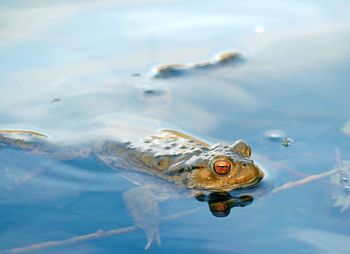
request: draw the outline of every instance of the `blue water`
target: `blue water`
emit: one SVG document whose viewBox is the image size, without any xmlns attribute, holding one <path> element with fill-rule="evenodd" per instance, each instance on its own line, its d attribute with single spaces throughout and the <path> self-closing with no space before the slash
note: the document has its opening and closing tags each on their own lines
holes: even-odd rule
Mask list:
<svg viewBox="0 0 350 254">
<path fill-rule="evenodd" d="M 335 147 L 339 148 L 343 160 L 349 160 L 350 142 L 349 114 L 350 50 L 348 46 L 350 37 L 349 3 L 345 1 L 310 1 L 306 3 L 299 1 L 214 1 L 142 1 L 105 1 L 37 1 L 0 1 L 0 129 L 26 129 L 44 132 L 54 141 L 69 140 L 73 142 L 94 134 L 134 141 L 161 128 L 170 128 L 186 132 L 213 143 L 220 141 L 230 143 L 237 139 L 243 139 L 251 145 L 254 159 L 267 173 L 266 183 L 271 186 L 278 186 L 305 176 L 329 171 L 335 166 Z M 341 213 L 339 208 L 334 206 L 334 196 L 345 195 L 339 186 L 335 185 L 327 178 L 280 192 L 273 195 L 259 194 L 249 206 L 233 208 L 229 216 L 223 218 L 213 217 L 206 203 L 191 199 L 166 200 L 160 206 L 162 216 L 197 208 L 202 208 L 191 214 L 160 224 L 161 246 L 153 245 L 147 252 L 156 253 L 350 253 L 350 209 Z M 134 187 L 132 183 L 94 159 L 63 163 L 46 157 L 9 149 L 0 149 L 0 251 L 44 242 L 62 240 L 103 230 L 110 230 L 134 225 L 122 200 L 123 193 Z M 146 242 L 145 232 L 137 231 L 61 246 L 36 250 L 31 253 L 143 253 Z M 242 54 L 245 62 L 167 79 L 153 79 L 150 72 L 158 64 L 210 62 L 216 54 L 227 50 L 235 50 Z M 267 137 L 264 132 L 275 129 L 281 130 L 294 142 L 291 146 L 285 147 Z M 144 93 L 150 88 L 155 94 Z M 62 100 L 53 103 L 54 97 Z"/>
</svg>

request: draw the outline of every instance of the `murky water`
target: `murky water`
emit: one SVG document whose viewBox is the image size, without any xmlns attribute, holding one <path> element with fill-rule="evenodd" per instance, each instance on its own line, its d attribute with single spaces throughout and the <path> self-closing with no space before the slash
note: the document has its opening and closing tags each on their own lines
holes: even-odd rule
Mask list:
<svg viewBox="0 0 350 254">
<path fill-rule="evenodd" d="M 267 172 L 266 184 L 273 187 L 311 175 L 331 170 L 335 164 L 335 147 L 339 148 L 343 160 L 349 160 L 350 142 L 349 113 L 350 51 L 348 46 L 350 37 L 349 4 L 345 1 L 280 2 L 274 1 L 214 1 L 134 1 L 100 1 L 12 1 L 0 3 L 0 129 L 27 129 L 45 132 L 54 141 L 83 139 L 92 135 L 102 135 L 128 140 L 136 140 L 161 128 L 169 128 L 186 132 L 213 143 L 220 141 L 230 143 L 237 139 L 243 139 L 252 146 L 254 160 Z M 163 222 L 160 227 L 162 244 L 150 247 L 150 253 L 350 253 L 350 208 L 342 212 L 340 207 L 334 207 L 335 197 L 347 196 L 343 189 L 326 178 L 270 195 L 260 194 L 249 206 L 233 208 L 229 216 L 221 218 L 212 216 L 206 203 L 193 199 L 168 200 L 160 204 L 161 214 L 165 216 L 195 208 L 202 208 L 191 214 Z M 122 201 L 122 194 L 135 185 L 95 160 L 61 163 L 49 158 L 9 149 L 0 149 L 0 251 L 51 241 L 57 241 L 105 230 L 128 227 L 134 225 Z M 32 253 L 142 253 L 146 242 L 145 235 L 140 229 L 131 232 L 36 250 Z M 152 78 L 152 67 L 161 64 L 187 64 L 213 61 L 216 54 L 225 51 L 238 51 L 244 59 L 241 63 L 191 71 L 166 78 Z M 280 139 L 266 136 L 266 131 L 275 130 L 294 141 L 288 147 L 283 146 Z"/>
</svg>

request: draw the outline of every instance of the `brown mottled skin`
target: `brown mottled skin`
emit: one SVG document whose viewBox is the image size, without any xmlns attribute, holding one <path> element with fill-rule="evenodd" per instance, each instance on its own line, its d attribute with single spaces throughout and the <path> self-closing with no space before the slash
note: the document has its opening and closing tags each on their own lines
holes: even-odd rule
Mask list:
<svg viewBox="0 0 350 254">
<path fill-rule="evenodd" d="M 133 167 L 138 170 L 151 174 L 191 189 L 198 189 L 216 191 L 227 191 L 239 188 L 251 187 L 259 183 L 263 179 L 264 174 L 259 168 L 250 158 L 251 151 L 249 146 L 242 141 L 238 141 L 231 146 L 223 144 L 216 144 L 211 146 L 202 141 L 176 131 L 167 130 L 163 130 L 156 134 L 146 137 L 140 143 L 123 145 L 112 143 L 104 146 L 104 151 L 97 156 L 108 165 L 115 167 L 123 167 L 128 168 Z M 223 160 L 231 164 L 231 168 L 228 174 L 224 175 L 217 174 L 213 169 L 214 162 Z M 119 160 L 121 155 L 124 161 Z"/>
</svg>

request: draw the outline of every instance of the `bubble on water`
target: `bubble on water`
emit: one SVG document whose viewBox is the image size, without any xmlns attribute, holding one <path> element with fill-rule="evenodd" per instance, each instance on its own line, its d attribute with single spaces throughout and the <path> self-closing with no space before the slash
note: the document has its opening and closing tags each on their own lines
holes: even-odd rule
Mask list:
<svg viewBox="0 0 350 254">
<path fill-rule="evenodd" d="M 348 180 L 349 180 L 347 176 L 342 176 L 340 180 L 343 182 L 348 182 Z"/>
<path fill-rule="evenodd" d="M 350 120 L 348 120 L 343 126 L 341 130 L 343 133 L 349 136 L 350 136 Z"/>
<path fill-rule="evenodd" d="M 260 34 L 265 32 L 265 28 L 263 26 L 259 25 L 258 25 L 254 27 L 254 32 Z"/>
</svg>

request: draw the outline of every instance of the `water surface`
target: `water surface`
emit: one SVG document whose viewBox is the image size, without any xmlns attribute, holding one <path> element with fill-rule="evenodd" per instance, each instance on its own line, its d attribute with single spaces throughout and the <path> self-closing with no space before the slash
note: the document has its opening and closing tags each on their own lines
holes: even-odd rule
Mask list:
<svg viewBox="0 0 350 254">
<path fill-rule="evenodd" d="M 29 129 L 47 133 L 54 141 L 80 139 L 90 135 L 112 136 L 125 140 L 135 140 L 162 128 L 170 128 L 186 132 L 213 143 L 218 141 L 230 143 L 237 139 L 244 139 L 253 148 L 253 156 L 268 174 L 267 182 L 274 186 L 332 169 L 335 163 L 335 147 L 339 147 L 343 160 L 349 160 L 349 107 L 350 21 L 348 17 L 350 6 L 346 1 L 310 1 L 306 3 L 299 1 L 247 1 L 243 2 L 229 1 L 152 1 L 142 0 L 133 2 L 107 1 L 20 1 L 2 2 L 0 9 L 0 129 Z M 160 229 L 162 246 L 152 246 L 148 253 L 350 253 L 350 212 L 334 207 L 333 195 L 345 195 L 343 191 L 325 178 L 318 181 L 271 195 L 263 195 L 244 208 L 233 208 L 229 216 L 222 218 L 213 217 L 206 204 L 193 199 L 168 200 L 161 204 L 161 213 L 167 215 L 199 207 L 204 208 L 193 214 L 162 223 Z M 0 149 L 0 250 L 11 249 L 36 243 L 66 239 L 76 236 L 133 225 L 122 200 L 122 193 L 135 186 L 115 172 L 93 160 L 61 163 L 44 156 L 35 156 L 20 151 Z M 146 240 L 142 230 L 59 247 L 38 250 L 33 253 L 142 253 Z M 193 63 L 212 60 L 215 54 L 228 50 L 238 51 L 244 59 L 243 63 L 162 79 L 152 79 L 151 69 L 158 64 Z M 282 131 L 295 142 L 287 147 L 268 139 L 264 133 L 275 129 Z"/>
</svg>

